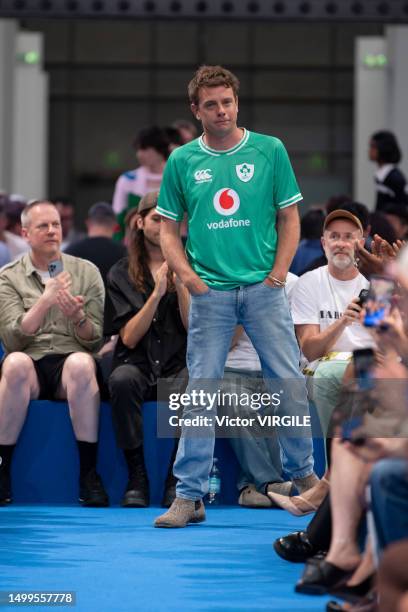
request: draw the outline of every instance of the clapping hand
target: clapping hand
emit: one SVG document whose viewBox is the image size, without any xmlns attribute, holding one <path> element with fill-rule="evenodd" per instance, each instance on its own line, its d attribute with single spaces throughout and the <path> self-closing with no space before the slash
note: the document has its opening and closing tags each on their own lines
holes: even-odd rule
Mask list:
<svg viewBox="0 0 408 612">
<path fill-rule="evenodd" d="M 358 263 L 358 267 L 360 271 L 364 276 L 368 277 L 374 274 L 383 274 L 387 264 L 394 260 L 405 243 L 399 239 L 391 245 L 377 234 L 375 234 L 371 244 L 371 253 L 356 241 L 355 246 L 355 255 Z"/>
<path fill-rule="evenodd" d="M 159 300 L 164 296 L 167 291 L 168 275 L 168 265 L 165 261 L 160 267 L 156 273 L 155 282 L 154 293 Z"/>
<path fill-rule="evenodd" d="M 72 284 L 71 276 L 68 272 L 64 271 L 55 277 L 48 280 L 45 285 L 45 289 L 42 298 L 47 302 L 50 307 L 58 304 L 58 293 L 61 291 L 69 292 L 69 290 Z"/>
<path fill-rule="evenodd" d="M 83 296 L 72 296 L 68 290 L 62 289 L 57 293 L 57 304 L 62 313 L 69 319 L 75 323 L 81 320 L 85 315 L 83 308 L 84 304 L 84 300 Z"/>
</svg>

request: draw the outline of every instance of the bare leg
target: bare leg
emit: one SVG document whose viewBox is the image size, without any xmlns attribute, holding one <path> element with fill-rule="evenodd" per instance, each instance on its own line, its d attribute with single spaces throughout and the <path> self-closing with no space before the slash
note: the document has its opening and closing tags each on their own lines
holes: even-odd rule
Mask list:
<svg viewBox="0 0 408 612">
<path fill-rule="evenodd" d="M 2 367 L 2 374 L 0 382 L 0 444 L 5 445 L 11 445 L 15 444 L 25 421 L 28 407 L 30 399 L 36 399 L 39 394 L 39 388 L 38 381 L 33 362 L 26 354 L 19 352 L 15 352 L 7 356 Z"/>
<path fill-rule="evenodd" d="M 99 411 L 100 400 L 98 384 L 96 378 L 96 369 L 95 362 L 90 354 L 77 352 L 70 355 L 66 360 L 62 372 L 60 397 L 68 401 L 71 419 L 76 439 L 80 441 L 84 441 L 93 443 L 97 442 L 98 433 Z"/>
<path fill-rule="evenodd" d="M 360 562 L 360 554 L 356 539 L 357 528 L 361 517 L 363 505 L 362 501 L 364 490 L 372 465 L 366 464 L 356 457 L 343 447 L 339 439 L 335 438 L 332 442 L 331 489 L 331 499 L 332 521 L 333 527 L 331 544 L 326 560 L 345 570 L 354 569 Z"/>
<path fill-rule="evenodd" d="M 97 458 L 97 445 L 100 397 L 96 374 L 96 365 L 91 354 L 78 352 L 69 355 L 65 361 L 61 378 L 61 387 L 59 391 L 60 397 L 67 400 L 74 432 L 78 446 L 80 466 L 80 482 L 79 499 L 83 506 L 92 507 L 105 507 L 109 505 L 109 499 L 99 475 L 96 470 Z"/>
<path fill-rule="evenodd" d="M 358 585 L 370 576 L 375 571 L 375 567 L 374 562 L 371 543 L 369 538 L 367 538 L 364 553 L 360 564 L 357 568 L 353 575 L 347 583 L 348 586 L 354 586 Z"/>
</svg>

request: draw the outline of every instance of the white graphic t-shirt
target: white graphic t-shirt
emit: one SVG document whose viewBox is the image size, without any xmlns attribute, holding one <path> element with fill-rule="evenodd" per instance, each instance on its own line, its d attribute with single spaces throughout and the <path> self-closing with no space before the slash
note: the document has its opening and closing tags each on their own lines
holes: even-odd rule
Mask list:
<svg viewBox="0 0 408 612">
<path fill-rule="evenodd" d="M 294 324 L 316 324 L 320 326 L 320 331 L 323 331 L 341 317 L 348 304 L 355 298 L 359 296 L 360 290 L 369 288 L 369 282 L 360 272 L 356 278 L 349 281 L 341 281 L 334 278 L 328 273 L 328 266 L 322 266 L 303 275 L 298 280 L 294 289 L 291 301 L 291 311 Z M 368 330 L 357 321 L 346 327 L 342 334 L 331 348 L 331 351 L 351 352 L 355 349 L 367 348 L 375 345 L 374 341 Z"/>
</svg>

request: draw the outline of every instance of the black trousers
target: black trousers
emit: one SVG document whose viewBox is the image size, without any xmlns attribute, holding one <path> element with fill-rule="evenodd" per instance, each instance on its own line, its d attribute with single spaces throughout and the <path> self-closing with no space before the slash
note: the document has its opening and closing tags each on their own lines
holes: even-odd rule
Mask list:
<svg viewBox="0 0 408 612">
<path fill-rule="evenodd" d="M 120 448 L 125 449 L 135 449 L 142 445 L 143 441 L 142 414 L 142 406 L 144 401 L 155 398 L 156 386 L 152 386 L 151 381 L 137 366 L 130 364 L 121 364 L 112 371 L 108 383 L 111 399 L 113 424 L 117 443 Z"/>
<path fill-rule="evenodd" d="M 332 517 L 330 503 L 330 494 L 328 493 L 310 522 L 306 529 L 307 536 L 316 551 L 328 551 L 330 546 L 332 531 Z M 328 464 L 330 467 L 331 457 L 331 438 L 327 438 L 326 441 Z"/>
<path fill-rule="evenodd" d="M 328 551 L 331 543 L 332 525 L 332 518 L 330 504 L 330 496 L 328 493 L 319 507 L 313 518 L 307 526 L 306 531 L 309 540 L 316 552 L 321 551 Z"/>
<path fill-rule="evenodd" d="M 157 385 L 152 376 L 148 376 L 136 365 L 125 363 L 117 366 L 112 372 L 108 381 L 112 410 L 113 425 L 118 447 L 122 449 L 135 449 L 141 446 L 143 442 L 142 411 L 143 402 L 150 400 L 155 401 L 157 397 Z M 171 390 L 183 393 L 187 385 L 188 379 L 188 373 L 186 367 L 162 380 L 168 385 L 167 392 Z M 175 430 L 176 438 L 180 433 Z M 177 449 L 178 440 L 175 445 Z"/>
</svg>

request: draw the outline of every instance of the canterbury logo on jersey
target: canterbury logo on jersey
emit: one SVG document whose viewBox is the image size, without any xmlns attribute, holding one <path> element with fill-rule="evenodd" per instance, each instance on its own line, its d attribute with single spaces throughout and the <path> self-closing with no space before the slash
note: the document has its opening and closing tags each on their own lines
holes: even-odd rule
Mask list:
<svg viewBox="0 0 408 612">
<path fill-rule="evenodd" d="M 213 179 L 212 174 L 212 170 L 210 169 L 203 169 L 201 170 L 197 170 L 194 174 L 194 176 L 196 183 L 211 182 Z"/>
</svg>

